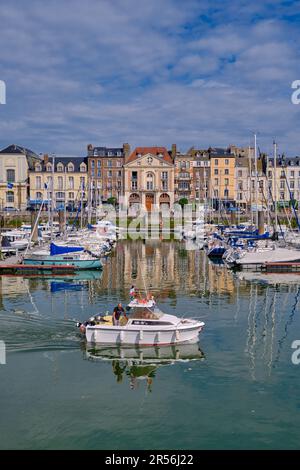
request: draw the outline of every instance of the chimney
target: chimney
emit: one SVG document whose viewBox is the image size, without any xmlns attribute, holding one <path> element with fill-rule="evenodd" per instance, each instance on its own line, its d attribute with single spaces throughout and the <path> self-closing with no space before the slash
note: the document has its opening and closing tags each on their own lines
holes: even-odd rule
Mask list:
<svg viewBox="0 0 300 470">
<path fill-rule="evenodd" d="M 126 163 L 129 157 L 131 152 L 130 145 L 128 143 L 124 143 L 123 146 L 123 150 L 125 159 L 125 163 Z"/>
<path fill-rule="evenodd" d="M 172 151 L 171 149 L 172 160 L 174 161 L 176 156 L 177 150 L 176 144 L 172 144 Z"/>
<path fill-rule="evenodd" d="M 92 144 L 88 144 L 87 147 L 87 156 L 92 156 L 93 150 L 93 146 Z"/>
<path fill-rule="evenodd" d="M 49 159 L 49 158 L 48 154 L 44 154 L 43 159 L 45 165 L 48 163 Z"/>
</svg>

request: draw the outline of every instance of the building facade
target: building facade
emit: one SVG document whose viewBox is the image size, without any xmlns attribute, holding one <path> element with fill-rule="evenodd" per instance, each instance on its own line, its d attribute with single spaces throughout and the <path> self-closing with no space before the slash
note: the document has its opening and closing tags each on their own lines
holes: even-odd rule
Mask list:
<svg viewBox="0 0 300 470">
<path fill-rule="evenodd" d="M 210 197 L 211 192 L 210 190 L 211 186 L 210 181 L 210 163 L 209 154 L 207 150 L 191 148 L 188 153 L 192 155 L 193 159 L 192 160 L 193 169 L 192 174 L 192 199 L 198 202 L 206 202 Z"/>
<path fill-rule="evenodd" d="M 124 201 L 127 206 L 139 205 L 149 211 L 153 208 L 172 207 L 174 203 L 174 165 L 172 157 L 165 147 L 137 147 L 129 156 L 125 161 L 124 168 L 124 180 L 125 188 Z"/>
<path fill-rule="evenodd" d="M 175 178 L 174 185 L 174 192 L 175 202 L 183 198 L 190 200 L 192 198 L 193 186 L 193 155 L 189 153 L 181 153 L 175 151 L 172 156 L 174 163 L 174 174 Z M 175 148 L 176 151 L 176 145 Z"/>
<path fill-rule="evenodd" d="M 130 148 L 129 144 L 123 144 L 123 147 L 118 148 L 94 147 L 90 144 L 87 148 L 87 152 L 89 183 L 92 190 L 92 201 L 96 206 L 106 201 L 111 198 L 116 198 L 117 202 L 122 202 L 124 193 L 124 168 L 125 157 L 130 155 Z"/>
<path fill-rule="evenodd" d="M 16 145 L 11 145 L 0 151 L 0 209 L 4 209 L 6 207 L 12 207 L 19 210 L 26 210 L 29 193 L 29 187 L 28 172 L 35 167 L 33 166 L 40 161 L 40 157 L 29 149 Z"/>
<path fill-rule="evenodd" d="M 233 153 L 231 153 L 230 149 L 214 148 L 210 148 L 208 149 L 210 161 L 211 198 L 212 198 L 216 207 L 222 206 L 223 207 L 227 207 L 235 203 L 235 157 Z"/>
<path fill-rule="evenodd" d="M 35 162 L 33 169 L 29 171 L 30 191 L 30 205 L 39 207 L 43 200 L 46 207 L 52 199 L 52 188 L 54 195 L 54 207 L 58 208 L 62 208 L 66 205 L 69 210 L 79 207 L 79 203 L 86 205 L 88 198 L 88 167 L 86 158 L 66 157 L 54 156 L 54 169 L 53 166 L 53 159 L 46 154 L 41 161 Z"/>
</svg>

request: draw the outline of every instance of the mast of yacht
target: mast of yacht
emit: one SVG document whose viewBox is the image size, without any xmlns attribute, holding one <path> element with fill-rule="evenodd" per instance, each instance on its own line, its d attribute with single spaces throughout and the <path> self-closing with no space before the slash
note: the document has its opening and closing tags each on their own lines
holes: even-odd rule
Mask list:
<svg viewBox="0 0 300 470">
<path fill-rule="evenodd" d="M 275 238 L 277 235 L 278 230 L 277 219 L 277 185 L 276 187 L 277 181 L 277 145 L 275 141 L 273 142 L 274 150 L 274 167 L 273 176 L 274 196 L 274 200 L 275 208 L 274 206 L 275 218 Z"/>
<path fill-rule="evenodd" d="M 54 209 L 54 185 L 55 167 L 55 154 L 52 154 L 52 172 L 51 191 L 51 218 L 50 222 L 51 238 L 51 243 L 53 240 L 53 235 Z"/>
<path fill-rule="evenodd" d="M 254 149 L 255 167 L 255 190 L 256 208 L 256 227 L 258 230 L 258 175 L 257 156 L 257 136 L 255 132 L 254 135 Z"/>
<path fill-rule="evenodd" d="M 251 222 L 251 226 L 253 226 L 253 219 L 252 200 L 252 169 L 251 148 L 249 144 L 248 150 L 248 154 L 249 170 L 249 177 L 248 182 L 249 196 L 250 208 Z"/>
</svg>

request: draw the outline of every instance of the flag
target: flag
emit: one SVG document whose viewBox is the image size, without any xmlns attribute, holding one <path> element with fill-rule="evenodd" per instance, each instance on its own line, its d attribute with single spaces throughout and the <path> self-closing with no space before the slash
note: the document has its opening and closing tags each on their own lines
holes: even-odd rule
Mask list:
<svg viewBox="0 0 300 470">
<path fill-rule="evenodd" d="M 12 189 L 14 187 L 13 183 L 7 183 L 7 188 Z"/>
<path fill-rule="evenodd" d="M 44 189 L 48 189 L 48 184 L 46 183 L 44 183 Z"/>
</svg>

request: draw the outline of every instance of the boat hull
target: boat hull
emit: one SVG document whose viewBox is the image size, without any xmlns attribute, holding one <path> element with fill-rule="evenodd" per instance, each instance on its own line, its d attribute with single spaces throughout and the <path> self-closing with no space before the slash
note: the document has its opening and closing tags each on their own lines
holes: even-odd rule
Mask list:
<svg viewBox="0 0 300 470">
<path fill-rule="evenodd" d="M 130 327 L 106 326 L 87 326 L 85 334 L 88 343 L 93 344 L 109 344 L 132 345 L 145 346 L 179 344 L 197 342 L 199 334 L 203 328 L 204 324 L 196 321 L 194 325 L 176 328 L 176 327 L 161 328 L 153 327 L 149 327 L 146 329 L 137 328 L 132 325 Z"/>
<path fill-rule="evenodd" d="M 89 260 L 71 259 L 64 259 L 62 258 L 58 259 L 50 256 L 42 259 L 32 258 L 28 257 L 23 260 L 23 264 L 28 265 L 36 265 L 43 266 L 41 265 L 50 266 L 72 266 L 78 270 L 85 270 L 102 269 L 102 262 L 98 259 Z"/>
</svg>

